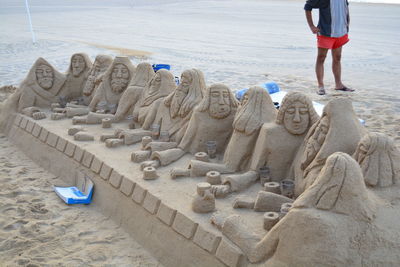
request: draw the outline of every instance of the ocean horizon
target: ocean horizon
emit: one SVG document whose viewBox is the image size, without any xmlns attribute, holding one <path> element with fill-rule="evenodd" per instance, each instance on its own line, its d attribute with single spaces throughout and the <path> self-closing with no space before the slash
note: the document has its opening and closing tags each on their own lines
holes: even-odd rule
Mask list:
<svg viewBox="0 0 400 267">
<path fill-rule="evenodd" d="M 349 0 L 349 2 L 367 3 L 371 3 L 384 4 L 400 4 L 400 0 Z"/>
</svg>

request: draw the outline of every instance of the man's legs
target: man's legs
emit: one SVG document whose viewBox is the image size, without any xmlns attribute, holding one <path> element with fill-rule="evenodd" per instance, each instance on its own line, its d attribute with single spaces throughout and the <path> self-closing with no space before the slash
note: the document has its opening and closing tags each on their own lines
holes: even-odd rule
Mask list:
<svg viewBox="0 0 400 267">
<path fill-rule="evenodd" d="M 319 89 L 324 88 L 324 84 L 323 80 L 324 76 L 324 64 L 326 57 L 327 53 L 329 49 L 325 48 L 318 48 L 318 52 L 315 69 L 318 82 L 318 87 L 321 88 Z"/>
<path fill-rule="evenodd" d="M 340 89 L 344 88 L 344 86 L 341 80 L 341 61 L 342 47 L 338 47 L 340 48 L 332 49 L 332 69 L 335 81 L 335 89 Z"/>
</svg>

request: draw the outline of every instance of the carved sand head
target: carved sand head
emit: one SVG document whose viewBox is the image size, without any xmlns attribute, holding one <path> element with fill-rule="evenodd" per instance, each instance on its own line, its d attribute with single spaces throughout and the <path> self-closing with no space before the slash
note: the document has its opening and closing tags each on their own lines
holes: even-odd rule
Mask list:
<svg viewBox="0 0 400 267">
<path fill-rule="evenodd" d="M 364 176 L 365 183 L 370 186 L 378 186 L 383 187 L 392 185 L 399 182 L 400 177 L 400 151 L 395 145 L 392 139 L 381 133 L 368 133 L 361 139 L 353 156 L 360 165 Z"/>
<path fill-rule="evenodd" d="M 123 64 L 119 63 L 114 65 L 111 75 L 111 79 L 110 84 L 111 82 L 111 88 L 114 93 L 119 93 L 123 92 L 126 88 L 130 80 L 130 73 L 128 67 Z"/>
<path fill-rule="evenodd" d="M 86 63 L 84 58 L 83 56 L 79 54 L 76 54 L 72 56 L 71 61 L 72 72 L 73 76 L 77 77 L 83 72 L 86 67 Z"/>
<path fill-rule="evenodd" d="M 46 90 L 50 89 L 53 86 L 54 78 L 53 68 L 50 66 L 46 64 L 41 64 L 39 65 L 38 65 L 35 71 L 37 81 L 40 86 L 41 87 Z"/>
<path fill-rule="evenodd" d="M 144 98 L 141 106 L 147 106 L 151 104 L 156 100 L 160 98 L 168 95 L 176 88 L 176 84 L 172 73 L 164 69 L 159 69 L 156 73 L 152 78 L 148 84 L 144 91 Z"/>
<path fill-rule="evenodd" d="M 170 107 L 170 113 L 172 118 L 179 116 L 183 118 L 188 115 L 197 104 L 201 101 L 203 97 L 203 93 L 206 89 L 204 77 L 201 71 L 194 69 L 190 69 L 183 72 L 181 76 L 181 82 L 174 92 L 167 97 L 164 102 L 166 106 Z"/>
<path fill-rule="evenodd" d="M 293 207 L 298 208 L 313 208 L 330 211 L 337 213 L 353 216 L 359 219 L 369 220 L 372 216 L 372 211 L 374 207 L 369 197 L 368 192 L 364 183 L 362 173 L 358 163 L 352 157 L 345 153 L 337 152 L 328 157 L 324 166 L 319 175 L 311 186 L 294 202 Z"/>
<path fill-rule="evenodd" d="M 310 99 L 305 95 L 299 92 L 289 92 L 284 98 L 280 107 L 276 121 L 277 124 L 283 124 L 287 131 L 292 134 L 296 135 L 300 135 L 306 133 L 309 129 L 319 118 L 314 108 Z"/>
<path fill-rule="evenodd" d="M 205 96 L 202 101 L 199 105 L 199 111 L 203 112 L 207 110 L 212 118 L 221 119 L 225 118 L 225 117 L 229 116 L 232 110 L 237 108 L 239 103 L 234 97 L 230 89 L 226 85 L 222 84 L 213 84 L 207 88 Z"/>
<path fill-rule="evenodd" d="M 267 122 L 271 122 L 276 119 L 277 111 L 270 96 L 264 88 L 256 86 L 252 87 L 244 94 L 241 105 L 236 114 L 233 124 L 234 129 L 240 132 L 244 132 L 246 135 L 250 135 L 261 127 L 263 123 Z"/>
<path fill-rule="evenodd" d="M 94 63 L 92 67 L 89 72 L 89 73 L 83 92 L 86 95 L 90 95 L 92 92 L 94 88 L 96 83 L 96 79 L 108 69 L 112 62 L 112 58 L 110 56 L 104 55 L 97 55 Z"/>
<path fill-rule="evenodd" d="M 129 85 L 130 86 L 132 86 L 145 87 L 149 82 L 155 74 L 155 73 L 151 65 L 152 64 L 150 64 L 146 62 L 143 62 L 139 64 L 138 63 L 135 74 L 132 79 Z"/>
</svg>

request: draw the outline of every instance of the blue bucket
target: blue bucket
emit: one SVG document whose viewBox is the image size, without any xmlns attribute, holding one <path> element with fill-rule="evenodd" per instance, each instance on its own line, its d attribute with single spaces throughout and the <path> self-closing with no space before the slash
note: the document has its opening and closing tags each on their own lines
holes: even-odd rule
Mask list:
<svg viewBox="0 0 400 267">
<path fill-rule="evenodd" d="M 160 69 L 165 69 L 170 70 L 170 65 L 166 64 L 153 64 L 152 66 L 154 71 L 156 72 L 157 71 Z"/>
</svg>

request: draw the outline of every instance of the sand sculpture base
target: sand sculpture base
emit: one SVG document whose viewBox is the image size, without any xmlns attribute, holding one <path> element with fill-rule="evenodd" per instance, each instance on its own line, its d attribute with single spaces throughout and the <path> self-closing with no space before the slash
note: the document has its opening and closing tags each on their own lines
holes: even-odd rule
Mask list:
<svg viewBox="0 0 400 267">
<path fill-rule="evenodd" d="M 112 128 L 104 129 L 99 125 L 84 125 L 86 132 L 94 135 L 95 140 L 83 142 L 75 141 L 73 136 L 68 135 L 68 129 L 73 127 L 71 119 L 55 121 L 49 120 L 51 112 L 47 111 L 47 119 L 36 121 L 24 115 L 19 114 L 15 116 L 13 125 L 8 135 L 10 140 L 16 144 L 20 149 L 40 165 L 56 175 L 60 176 L 67 184 L 72 185 L 79 172 L 86 174 L 94 181 L 95 187 L 92 206 L 111 218 L 119 224 L 162 263 L 167 266 L 258 266 L 249 263 L 243 253 L 218 230 L 210 224 L 210 218 L 213 213 L 203 214 L 194 213 L 191 209 L 191 204 L 196 193 L 196 183 L 207 181 L 205 177 L 194 177 L 171 180 L 169 173 L 171 168 L 186 168 L 193 156 L 187 155 L 169 166 L 157 169 L 158 179 L 149 181 L 143 180 L 143 174 L 138 163 L 134 163 L 130 161 L 131 152 L 140 150 L 141 144 L 108 148 L 100 140 L 100 134 L 112 134 L 116 128 L 127 128 L 127 123 L 113 123 Z M 238 214 L 261 236 L 266 235 L 263 226 L 263 213 L 250 210 L 232 209 L 232 202 L 239 194 L 231 194 L 227 199 L 216 199 L 216 211 L 228 214 Z M 258 191 L 263 189 L 260 184 L 255 184 L 241 196 L 255 197 Z"/>
</svg>

